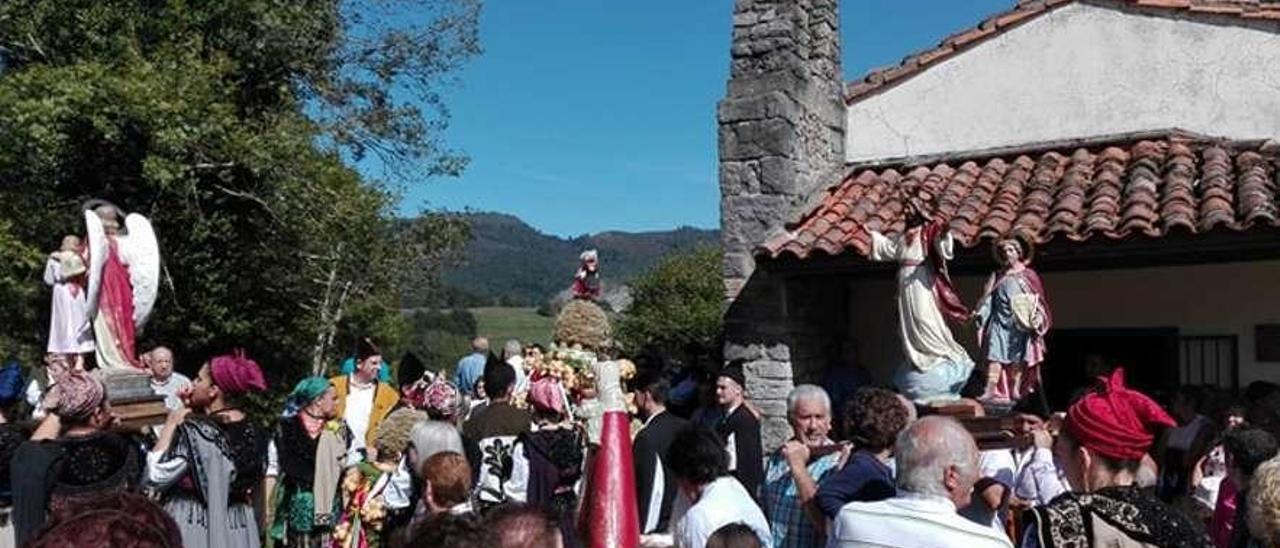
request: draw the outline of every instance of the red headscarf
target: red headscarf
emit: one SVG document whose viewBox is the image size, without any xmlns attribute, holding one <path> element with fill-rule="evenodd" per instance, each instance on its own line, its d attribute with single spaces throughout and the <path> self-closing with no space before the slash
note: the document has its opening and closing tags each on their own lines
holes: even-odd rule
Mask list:
<svg viewBox="0 0 1280 548">
<path fill-rule="evenodd" d="M 1123 368 L 1117 368 L 1108 376 L 1099 378 L 1103 385 L 1097 390 L 1084 396 L 1069 408 L 1065 424 L 1068 432 L 1083 446 L 1102 455 L 1116 459 L 1127 460 L 1140 460 L 1153 443 L 1158 429 L 1176 426 L 1175 421 L 1156 403 L 1144 394 L 1127 388 L 1125 382 Z"/>
</svg>

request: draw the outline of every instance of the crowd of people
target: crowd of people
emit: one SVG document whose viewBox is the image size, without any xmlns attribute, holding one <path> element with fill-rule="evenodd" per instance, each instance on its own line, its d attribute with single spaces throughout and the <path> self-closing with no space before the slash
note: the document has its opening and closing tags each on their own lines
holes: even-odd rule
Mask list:
<svg viewBox="0 0 1280 548">
<path fill-rule="evenodd" d="M 28 379 L 15 363 L 0 369 L 0 465 L 6 514 L 0 545 L 47 546 L 120 546 L 257 547 L 514 547 L 595 545 L 584 519 L 599 439 L 588 404 L 575 403 L 559 380 L 529 371 L 524 361 L 542 350 L 511 341 L 495 356 L 481 337 L 450 374 L 432 374 L 407 358 L 396 381 L 374 341 L 363 339 L 335 377 L 309 377 L 296 383 L 271 425 L 250 416 L 246 403 L 269 388 L 258 362 L 240 352 L 208 358 L 189 379 L 174 371 L 174 353 L 163 346 L 144 354 L 154 390 L 170 410 L 164 424 L 133 433 L 117 428 L 104 382 L 78 360 L 52 354 L 39 378 Z M 1039 397 L 1024 398 L 1012 411 L 1011 442 L 983 449 L 959 420 L 918 407 L 891 390 L 864 385 L 834 404 L 826 388 L 804 383 L 793 388 L 786 402 L 791 436 L 777 448 L 762 446 L 762 412 L 748 401 L 743 363 L 672 371 L 659 360 L 639 360 L 637 373 L 626 382 L 632 397 L 631 457 L 636 529 L 641 545 L 678 547 L 1191 546 L 1234 548 L 1280 546 L 1280 461 L 1274 432 L 1280 427 L 1280 386 L 1257 382 L 1239 395 L 1202 387 L 1182 387 L 1166 406 L 1127 386 L 1120 368 L 1079 391 L 1065 412 L 1052 413 Z M 23 400 L 32 402 L 30 420 L 14 411 Z"/>
</svg>

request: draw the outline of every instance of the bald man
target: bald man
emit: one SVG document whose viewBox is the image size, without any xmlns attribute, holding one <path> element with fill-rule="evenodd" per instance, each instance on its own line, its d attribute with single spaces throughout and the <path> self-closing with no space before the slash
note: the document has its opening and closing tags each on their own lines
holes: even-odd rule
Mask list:
<svg viewBox="0 0 1280 548">
<path fill-rule="evenodd" d="M 182 404 L 179 394 L 192 384 L 189 378 L 173 370 L 174 364 L 174 357 L 172 352 L 168 347 L 158 346 L 142 356 L 142 360 L 151 372 L 151 386 L 155 393 L 165 397 L 165 405 L 167 409 L 172 410 L 180 408 Z"/>
<path fill-rule="evenodd" d="M 843 507 L 834 521 L 829 547 L 888 546 L 900 548 L 930 548 L 940 546 L 964 546 L 970 548 L 1013 548 L 1005 533 L 972 522 L 957 513 L 957 508 L 967 505 L 978 477 L 979 453 L 972 436 L 955 420 L 940 416 L 927 416 L 910 425 L 900 433 L 894 446 L 897 496 L 877 502 L 851 502 Z"/>
</svg>

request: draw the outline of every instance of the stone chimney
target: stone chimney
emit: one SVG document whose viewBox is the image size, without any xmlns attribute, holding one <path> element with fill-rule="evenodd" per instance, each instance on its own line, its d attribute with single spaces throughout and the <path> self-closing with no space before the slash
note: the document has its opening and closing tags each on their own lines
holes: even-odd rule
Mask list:
<svg viewBox="0 0 1280 548">
<path fill-rule="evenodd" d="M 758 270 L 752 251 L 785 229 L 785 224 L 796 219 L 820 188 L 837 180 L 844 161 L 845 106 L 840 58 L 838 0 L 735 0 L 730 77 L 725 98 L 718 107 L 722 242 L 724 253 L 723 274 L 727 298 L 725 359 L 747 359 L 748 397 L 766 412 L 765 439 L 767 452 L 788 435 L 785 419 L 785 396 L 792 386 L 792 320 L 787 317 L 786 288 L 778 275 Z"/>
</svg>

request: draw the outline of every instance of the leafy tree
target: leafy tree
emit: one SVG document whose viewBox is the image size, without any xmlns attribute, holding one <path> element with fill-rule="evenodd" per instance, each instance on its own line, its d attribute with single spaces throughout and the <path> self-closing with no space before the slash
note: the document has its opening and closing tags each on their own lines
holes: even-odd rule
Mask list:
<svg viewBox="0 0 1280 548">
<path fill-rule="evenodd" d="M 710 349 L 721 332 L 723 307 L 723 288 L 719 274 L 723 254 L 718 248 L 702 246 L 686 252 L 669 256 L 637 277 L 632 284 L 634 300 L 629 309 L 624 312 L 617 325 L 617 338 L 626 352 L 635 353 L 645 350 L 659 350 L 671 355 L 679 354 L 686 345 L 697 344 Z"/>
<path fill-rule="evenodd" d="M 440 131 L 448 120 L 438 92 L 455 68 L 477 52 L 478 0 L 226 0 L 215 2 L 140 2 L 133 0 L 0 1 L 0 220 L 0 312 L 6 336 L 34 355 L 44 342 L 38 326 L 47 305 L 39 299 L 39 254 L 53 249 L 63 234 L 82 232 L 81 203 L 97 196 L 153 218 L 164 259 L 160 302 L 141 344 L 164 342 L 176 346 L 189 368 L 209 353 L 242 345 L 261 360 L 275 380 L 293 380 L 305 371 L 320 371 L 346 348 L 345 337 L 369 333 L 391 349 L 407 345 L 408 327 L 398 311 L 401 285 L 414 281 L 430 284 L 441 266 L 455 260 L 468 231 L 456 217 L 431 214 L 407 223 L 393 218 L 401 186 L 426 176 L 458 173 L 466 159 L 444 147 Z M 398 169 L 398 185 L 365 180 L 347 164 L 373 152 Z"/>
<path fill-rule="evenodd" d="M 412 340 L 410 349 L 420 357 L 428 369 L 447 373 L 451 372 L 458 359 L 470 352 L 470 343 L 477 333 L 477 324 L 475 318 L 468 310 L 456 309 L 451 311 L 429 310 L 416 311 L 410 314 L 409 318 L 412 325 Z"/>
</svg>

